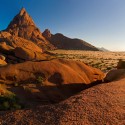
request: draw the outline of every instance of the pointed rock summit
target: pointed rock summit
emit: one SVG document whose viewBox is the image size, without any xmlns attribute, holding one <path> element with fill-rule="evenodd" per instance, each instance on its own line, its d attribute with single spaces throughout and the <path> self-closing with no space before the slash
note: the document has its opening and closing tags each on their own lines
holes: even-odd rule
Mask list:
<svg viewBox="0 0 125 125">
<path fill-rule="evenodd" d="M 25 8 L 22 8 L 19 13 L 20 17 L 21 16 L 28 14 L 27 15 L 29 14 L 27 13 Z"/>
<path fill-rule="evenodd" d="M 24 38 L 25 39 L 29 40 L 33 42 L 43 49 L 45 50 L 48 49 L 54 49 L 54 46 L 51 44 L 49 42 L 46 38 L 43 37 L 41 32 L 36 26 L 33 20 L 30 16 L 25 9 L 26 8 L 22 8 L 21 10 L 14 18 L 8 26 L 6 30 L 8 32 L 12 35 Z"/>
<path fill-rule="evenodd" d="M 35 26 L 35 24 L 31 17 L 29 15 L 26 11 L 25 8 L 22 8 L 20 12 L 16 15 L 9 25 L 7 29 L 9 30 L 10 29 L 14 28 L 18 26 L 18 27 L 23 26 Z"/>
<path fill-rule="evenodd" d="M 30 42 L 34 43 L 42 49 L 42 51 L 47 50 L 61 49 L 74 50 L 86 50 L 99 51 L 99 49 L 92 45 L 88 43 L 83 40 L 79 39 L 75 39 L 69 38 L 60 33 L 54 34 L 51 33 L 49 29 L 47 29 L 42 33 L 39 29 L 35 24 L 33 20 L 29 14 L 27 12 L 25 8 L 22 8 L 20 11 L 14 18 L 10 23 L 4 33 L 4 37 L 2 32 L 1 36 L 3 40 L 5 37 L 7 42 L 8 41 L 7 38 L 9 37 L 9 41 L 11 43 L 13 43 L 13 41 L 18 41 L 15 39 L 19 39 L 21 46 L 22 44 L 21 40 L 22 41 L 25 43 L 26 40 Z M 16 47 L 18 42 L 15 42 L 16 45 Z M 13 37 L 11 39 L 9 36 Z M 4 41 L 2 40 L 4 43 L 5 39 L 4 39 Z M 15 47 L 14 44 L 13 47 Z"/>
<path fill-rule="evenodd" d="M 45 29 L 45 30 L 42 34 L 43 36 L 49 40 L 50 39 L 52 35 L 49 29 Z"/>
<path fill-rule="evenodd" d="M 28 13 L 27 13 L 25 8 L 22 8 L 18 16 L 20 19 L 19 18 L 19 22 L 20 20 L 19 25 L 30 25 L 35 26 L 35 23 L 34 22 Z"/>
</svg>

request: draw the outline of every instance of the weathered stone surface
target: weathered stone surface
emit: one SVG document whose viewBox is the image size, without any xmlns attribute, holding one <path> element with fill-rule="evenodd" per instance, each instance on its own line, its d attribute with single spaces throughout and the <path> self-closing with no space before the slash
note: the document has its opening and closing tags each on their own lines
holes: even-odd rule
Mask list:
<svg viewBox="0 0 125 125">
<path fill-rule="evenodd" d="M 3 66 L 8 64 L 4 61 L 5 60 L 0 59 L 0 66 Z"/>
<path fill-rule="evenodd" d="M 14 48 L 6 44 L 6 42 L 0 42 L 0 52 L 3 53 L 7 54 L 11 53 Z"/>
<path fill-rule="evenodd" d="M 15 48 L 14 52 L 16 57 L 29 61 L 27 60 L 34 60 L 35 59 L 35 55 L 33 51 L 20 47 L 16 47 L 18 48 Z"/>
<path fill-rule="evenodd" d="M 19 13 L 19 14 L 16 15 L 7 28 L 6 32 L 7 30 L 10 34 L 26 39 L 32 41 L 43 49 L 45 50 L 48 49 L 54 49 L 55 47 L 51 44 L 50 43 L 47 39 L 43 37 L 41 32 L 36 26 L 34 22 L 30 16 L 29 15 L 23 7 L 22 9 Z"/>
<path fill-rule="evenodd" d="M 49 40 L 51 44 L 53 44 L 56 48 L 60 49 L 75 50 L 88 50 L 95 51 L 99 51 L 99 49 L 84 41 L 79 39 L 72 39 L 67 37 L 60 33 L 54 34 L 56 35 L 51 34 L 51 32 L 47 29 L 42 33 L 45 38 Z"/>
<path fill-rule="evenodd" d="M 120 79 L 125 78 L 125 69 L 114 69 L 110 71 L 106 74 L 105 81 L 108 82 L 115 81 Z"/>
<path fill-rule="evenodd" d="M 17 36 L 7 35 L 6 36 L 6 32 L 4 32 L 0 33 L 5 35 L 1 35 L 0 40 L 0 47 L 2 50 L 1 51 L 8 53 L 12 50 L 17 47 L 21 47 L 29 49 L 33 51 L 40 52 L 42 52 L 42 49 L 32 42 L 33 41 L 27 40 L 25 39 Z"/>
<path fill-rule="evenodd" d="M 54 59 L 56 60 L 38 62 L 26 62 L 14 65 L 12 65 L 2 68 L 0 68 L 0 79 L 4 79 L 7 80 L 9 75 L 10 80 L 11 78 L 12 80 L 15 75 L 17 79 L 17 81 L 24 81 L 29 79 L 34 78 L 35 74 L 41 74 L 45 76 L 47 81 L 53 84 L 74 84 L 88 84 L 97 81 L 102 80 L 104 77 L 104 73 L 102 72 L 98 69 L 93 68 L 88 66 L 81 62 L 74 61 L 62 60 Z"/>
<path fill-rule="evenodd" d="M 13 52 L 14 52 L 15 56 L 26 61 L 39 61 L 44 60 L 48 60 L 53 56 L 50 56 L 47 54 L 39 52 L 36 52 L 32 50 L 21 47 L 16 47 L 18 48 L 15 48 Z"/>
</svg>

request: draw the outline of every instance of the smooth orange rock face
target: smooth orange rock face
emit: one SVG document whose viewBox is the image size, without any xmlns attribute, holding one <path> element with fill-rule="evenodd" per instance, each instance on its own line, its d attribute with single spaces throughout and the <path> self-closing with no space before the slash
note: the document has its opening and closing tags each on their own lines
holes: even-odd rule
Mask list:
<svg viewBox="0 0 125 125">
<path fill-rule="evenodd" d="M 104 78 L 104 73 L 99 70 L 88 66 L 83 63 L 74 61 L 63 60 L 59 60 L 57 59 L 55 60 L 39 62 L 27 62 L 19 64 L 7 66 L 0 69 L 0 79 L 4 79 L 7 80 L 12 79 L 13 79 L 14 76 L 16 76 L 16 80 L 19 81 L 25 81 L 31 79 L 36 79 L 36 75 L 34 74 L 39 74 L 44 75 L 44 76 L 49 83 L 54 84 L 78 84 L 76 83 L 85 84 L 89 84 L 96 81 L 101 80 Z M 8 75 L 9 75 L 9 79 L 8 79 Z"/>
<path fill-rule="evenodd" d="M 40 61 L 47 60 L 47 57 L 49 61 L 50 56 L 49 55 L 44 53 L 44 54 L 40 52 L 34 51 L 33 50 L 21 47 L 17 47 L 13 50 L 15 57 L 17 57 L 24 60 L 25 61 Z"/>
<path fill-rule="evenodd" d="M 8 86 L 12 85 L 11 86 L 15 85 L 15 82 L 21 85 L 15 89 L 16 88 L 11 87 L 10 90 L 14 89 L 14 93 L 20 96 L 24 94 L 22 104 L 26 99 L 26 103 L 32 103 L 29 105 L 33 106 L 34 103 L 38 105 L 43 104 L 43 101 L 46 100 L 45 104 L 48 103 L 46 104 L 56 103 L 66 99 L 75 94 L 81 91 L 81 90 L 89 88 L 91 86 L 101 83 L 104 77 L 104 73 L 97 69 L 88 66 L 83 63 L 75 61 L 71 61 L 59 59 L 53 59 L 55 60 L 47 61 L 39 61 L 41 62 L 32 61 L 22 62 L 24 63 L 13 64 L 3 67 L 0 68 L 0 81 Z M 31 84 L 35 87 L 31 88 L 33 87 L 29 88 L 32 90 L 29 94 L 21 87 L 26 86 L 30 84 Z M 27 60 L 27 56 L 26 54 L 26 58 Z M 28 58 L 29 60 L 29 56 L 28 54 Z M 27 100 L 31 99 L 31 101 Z"/>
</svg>

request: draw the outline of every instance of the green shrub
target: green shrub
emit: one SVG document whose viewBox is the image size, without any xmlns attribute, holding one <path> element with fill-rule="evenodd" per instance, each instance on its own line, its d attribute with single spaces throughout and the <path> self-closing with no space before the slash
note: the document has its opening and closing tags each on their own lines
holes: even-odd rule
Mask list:
<svg viewBox="0 0 125 125">
<path fill-rule="evenodd" d="M 21 109 L 22 107 L 22 106 L 16 103 L 14 103 L 13 106 L 14 109 Z"/>
<path fill-rule="evenodd" d="M 10 106 L 8 101 L 4 101 L 6 102 L 3 102 L 1 108 L 4 110 L 9 109 Z"/>
<path fill-rule="evenodd" d="M 14 95 L 1 95 L 0 98 L 0 111 L 5 110 L 19 109 L 21 109 L 21 104 L 20 106 L 19 99 Z"/>
<path fill-rule="evenodd" d="M 111 70 L 113 68 L 111 67 L 107 67 L 107 70 Z"/>
<path fill-rule="evenodd" d="M 19 85 L 18 81 L 17 83 L 16 81 L 14 84 L 14 87 L 18 87 Z"/>
<path fill-rule="evenodd" d="M 39 83 L 43 85 L 44 83 L 44 78 L 42 76 L 38 76 L 37 81 L 37 83 Z"/>
</svg>

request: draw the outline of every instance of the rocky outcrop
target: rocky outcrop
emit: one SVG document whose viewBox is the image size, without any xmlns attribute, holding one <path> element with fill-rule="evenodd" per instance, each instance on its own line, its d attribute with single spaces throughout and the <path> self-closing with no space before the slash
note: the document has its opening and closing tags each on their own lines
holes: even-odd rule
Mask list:
<svg viewBox="0 0 125 125">
<path fill-rule="evenodd" d="M 109 82 L 119 80 L 125 78 L 125 61 L 121 60 L 119 60 L 119 61 L 116 67 L 117 67 L 117 69 L 113 69 L 109 71 L 106 75 L 105 79 L 104 80 L 105 82 Z"/>
<path fill-rule="evenodd" d="M 100 50 L 90 44 L 82 40 L 78 39 L 72 39 L 65 36 L 60 33 L 54 34 L 56 35 L 51 34 L 51 32 L 47 29 L 42 33 L 44 37 L 50 41 L 51 43 L 52 44 L 59 49 L 75 50 L 89 50 L 94 51 L 98 51 Z"/>
<path fill-rule="evenodd" d="M 0 32 L 0 53 L 5 55 L 7 63 L 18 63 L 23 61 L 29 60 L 28 58 L 32 59 L 34 59 L 35 55 L 34 53 L 39 53 L 39 56 L 40 54 L 43 58 L 43 50 L 34 43 L 32 41 L 28 40 L 25 39 L 17 36 L 12 35 L 9 33 L 5 31 L 1 31 L 3 32 Z M 16 52 L 17 50 L 17 48 L 24 48 L 22 49 L 27 50 L 27 53 L 26 52 L 24 56 L 23 54 L 25 53 L 21 53 L 21 54 Z M 27 59 L 26 58 L 26 54 L 31 55 L 28 57 L 27 58 Z M 22 58 L 18 58 L 20 55 Z M 32 54 L 33 55 L 32 57 L 34 58 L 31 58 L 31 57 Z M 18 56 L 16 56 L 17 54 Z M 22 59 L 23 59 L 22 61 L 21 59 Z M 26 59 L 26 60 L 25 60 L 24 59 Z"/>
<path fill-rule="evenodd" d="M 8 90 L 10 90 L 16 94 L 22 101 L 23 104 L 24 102 L 27 106 L 27 103 L 31 105 L 31 108 L 35 103 L 35 105 L 56 103 L 66 99 L 84 89 L 86 89 L 97 84 L 101 83 L 104 77 L 104 73 L 97 69 L 88 66 L 81 62 L 55 59 L 56 60 L 47 61 L 33 62 L 29 61 L 16 64 L 6 65 L 8 66 L 2 67 L 0 69 L 0 81 L 8 86 L 14 86 L 16 82 L 19 86 L 15 88 L 12 87 Z M 30 92 L 26 89 L 24 88 L 29 88 Z M 26 100 L 25 102 L 23 101 Z"/>
<path fill-rule="evenodd" d="M 51 40 L 52 35 L 49 29 L 46 29 L 42 34 L 43 36 L 49 40 Z"/>
<path fill-rule="evenodd" d="M 105 82 L 109 82 L 119 80 L 123 78 L 125 78 L 125 69 L 112 69 L 114 70 L 110 70 L 106 75 L 105 79 L 104 80 Z"/>
<path fill-rule="evenodd" d="M 12 52 L 14 48 L 13 47 L 6 44 L 6 42 L 0 42 L 0 52 L 4 54 L 8 54 Z"/>
<path fill-rule="evenodd" d="M 27 60 L 34 60 L 35 55 L 33 51 L 20 47 L 16 47 L 18 48 L 15 48 L 14 52 L 16 57 L 29 61 Z"/>
<path fill-rule="evenodd" d="M 11 22 L 8 27 L 8 29 L 10 29 L 16 27 L 21 27 L 19 26 L 24 25 L 29 26 L 27 25 L 31 26 L 30 25 L 35 27 L 35 24 L 31 17 L 29 16 L 25 9 L 26 8 L 22 8 L 18 15 L 15 16 L 15 17 Z M 14 26 L 14 24 L 15 24 L 15 25 Z"/>
<path fill-rule="evenodd" d="M 7 32 L 4 31 L 0 33 L 0 45 L 1 49 L 3 49 L 3 51 L 1 50 L 2 52 L 6 51 L 9 51 L 17 47 L 23 47 L 33 51 L 42 52 L 42 49 L 32 42 L 33 41 L 27 40 L 26 39 L 16 36 L 14 36 Z"/>
<path fill-rule="evenodd" d="M 50 44 L 48 40 L 43 37 L 41 32 L 36 26 L 34 22 L 30 16 L 29 15 L 23 7 L 22 9 L 19 13 L 19 14 L 16 15 L 7 28 L 6 31 L 15 36 L 16 36 L 29 40 L 33 42 L 43 49 L 51 49 L 49 50 L 54 49 L 54 46 Z"/>
<path fill-rule="evenodd" d="M 44 53 L 45 54 L 41 54 L 41 52 L 35 52 L 31 50 L 21 47 L 16 47 L 13 51 L 15 56 L 26 61 L 40 61 L 47 60 L 48 57 L 48 60 L 50 56 Z"/>
<path fill-rule="evenodd" d="M 0 79 L 8 80 L 12 80 L 13 83 L 15 79 L 14 78 L 16 75 L 16 81 L 20 82 L 21 81 L 25 81 L 31 79 L 36 79 L 36 74 L 38 74 L 45 77 L 48 82 L 52 84 L 78 84 L 76 83 L 85 84 L 89 84 L 93 82 L 102 80 L 104 76 L 104 73 L 99 70 L 88 66 L 83 63 L 75 61 L 61 60 L 56 59 L 56 60 L 47 61 L 39 62 L 27 62 L 14 65 L 10 65 L 2 68 L 0 68 Z"/>
<path fill-rule="evenodd" d="M 52 58 L 54 57 L 50 55 L 52 54 L 46 54 L 46 52 L 36 45 L 36 44 L 29 40 L 24 39 L 24 38 L 13 35 L 12 35 L 9 33 L 5 31 L 1 31 L 3 32 L 0 32 L 0 53 L 5 55 L 4 56 L 6 57 L 6 61 L 7 63 L 11 63 L 13 64 L 22 62 L 27 61 L 38 61 L 47 60 Z"/>
</svg>

